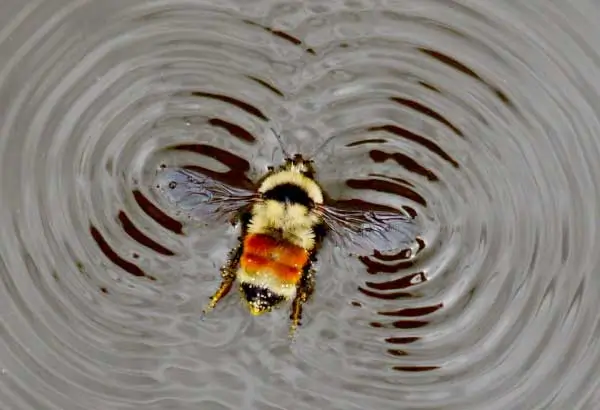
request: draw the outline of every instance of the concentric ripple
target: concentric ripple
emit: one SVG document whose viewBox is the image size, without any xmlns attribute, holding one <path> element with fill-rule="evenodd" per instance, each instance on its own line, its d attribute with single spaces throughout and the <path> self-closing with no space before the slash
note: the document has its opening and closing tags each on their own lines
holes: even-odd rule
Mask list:
<svg viewBox="0 0 600 410">
<path fill-rule="evenodd" d="M 600 9 L 589 1 L 340 1 L 194 0 L 126 1 L 8 1 L 0 4 L 0 224 L 0 402 L 3 409 L 127 410 L 140 409 L 295 409 L 595 410 L 600 399 L 599 235 L 597 231 L 600 169 L 598 51 Z M 233 294 L 201 322 L 200 311 L 219 283 L 219 268 L 238 237 L 234 227 L 203 228 L 182 216 L 152 188 L 156 172 L 163 167 L 187 167 L 245 188 L 284 158 L 273 133 L 281 134 L 286 150 L 313 156 L 320 181 L 331 197 L 355 206 L 382 205 L 400 208 L 420 218 L 423 230 L 411 248 L 352 260 L 329 246 L 319 256 L 316 294 L 305 308 L 303 324 L 293 344 L 287 337 L 287 309 L 252 318 Z"/>
</svg>

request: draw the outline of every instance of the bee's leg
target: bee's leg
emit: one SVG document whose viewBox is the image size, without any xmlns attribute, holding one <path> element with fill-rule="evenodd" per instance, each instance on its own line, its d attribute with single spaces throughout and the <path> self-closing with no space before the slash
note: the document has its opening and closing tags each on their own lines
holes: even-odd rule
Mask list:
<svg viewBox="0 0 600 410">
<path fill-rule="evenodd" d="M 303 304 L 307 302 L 314 292 L 315 286 L 315 270 L 310 262 L 305 268 L 303 272 L 303 275 L 297 287 L 297 293 L 292 303 L 292 307 L 290 317 L 291 322 L 290 333 L 290 337 L 293 337 L 296 330 L 301 324 Z"/>
<path fill-rule="evenodd" d="M 207 313 L 215 307 L 219 301 L 227 295 L 231 289 L 236 278 L 236 267 L 238 264 L 242 255 L 242 245 L 241 241 L 237 246 L 230 251 L 229 257 L 227 262 L 221 269 L 221 275 L 222 279 L 219 287 L 210 299 L 208 306 L 203 310 L 203 314 Z"/>
</svg>

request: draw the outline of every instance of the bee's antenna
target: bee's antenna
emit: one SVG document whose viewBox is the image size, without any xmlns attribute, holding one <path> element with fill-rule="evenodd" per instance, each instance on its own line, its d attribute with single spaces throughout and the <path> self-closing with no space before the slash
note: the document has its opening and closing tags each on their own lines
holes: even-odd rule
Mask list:
<svg viewBox="0 0 600 410">
<path fill-rule="evenodd" d="M 271 129 L 276 138 L 281 149 L 286 159 L 290 159 L 291 157 L 287 151 L 286 150 L 280 136 L 273 127 Z"/>
<path fill-rule="evenodd" d="M 316 155 L 326 147 L 336 136 L 334 135 L 325 140 L 325 141 L 314 150 L 308 158 L 311 159 L 313 159 L 315 155 Z"/>
</svg>

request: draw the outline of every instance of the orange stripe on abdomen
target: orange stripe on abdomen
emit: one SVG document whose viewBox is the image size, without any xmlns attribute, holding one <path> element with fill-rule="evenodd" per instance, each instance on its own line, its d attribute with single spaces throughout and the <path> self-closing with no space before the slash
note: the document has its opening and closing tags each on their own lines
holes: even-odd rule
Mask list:
<svg viewBox="0 0 600 410">
<path fill-rule="evenodd" d="M 268 271 L 284 282 L 291 283 L 295 283 L 301 278 L 302 270 L 308 260 L 309 256 L 308 252 L 302 248 L 283 241 L 279 241 L 267 235 L 261 234 L 250 234 L 245 237 L 244 242 L 244 251 L 240 261 L 241 268 L 249 274 L 255 273 L 259 271 Z"/>
</svg>

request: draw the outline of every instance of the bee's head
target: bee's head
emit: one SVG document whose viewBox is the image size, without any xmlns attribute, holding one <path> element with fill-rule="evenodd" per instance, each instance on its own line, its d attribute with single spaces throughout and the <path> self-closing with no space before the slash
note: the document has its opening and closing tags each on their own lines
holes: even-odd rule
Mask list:
<svg viewBox="0 0 600 410">
<path fill-rule="evenodd" d="M 256 316 L 271 311 L 272 309 L 286 300 L 284 296 L 275 293 L 266 287 L 262 286 L 258 286 L 247 282 L 242 282 L 240 285 L 240 292 L 251 314 Z"/>
<path fill-rule="evenodd" d="M 312 159 L 305 159 L 301 154 L 290 155 L 280 137 L 278 133 L 273 129 L 272 130 L 274 135 L 283 153 L 285 160 L 284 164 L 280 166 L 279 171 L 291 171 L 298 172 L 309 178 L 314 179 L 315 174 L 314 165 Z M 312 158 L 312 156 L 307 157 Z"/>
<path fill-rule="evenodd" d="M 300 173 L 312 179 L 314 178 L 315 172 L 313 162 L 314 161 L 306 159 L 300 154 L 296 154 L 291 157 L 287 157 L 283 166 L 282 167 L 283 170 L 288 170 Z"/>
</svg>

